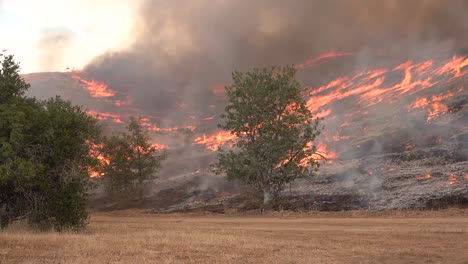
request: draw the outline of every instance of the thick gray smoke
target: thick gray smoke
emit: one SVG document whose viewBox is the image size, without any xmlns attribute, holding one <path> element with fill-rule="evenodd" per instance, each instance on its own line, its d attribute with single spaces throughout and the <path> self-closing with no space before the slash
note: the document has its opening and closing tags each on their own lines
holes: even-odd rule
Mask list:
<svg viewBox="0 0 468 264">
<path fill-rule="evenodd" d="M 125 50 L 104 54 L 95 59 L 85 70 L 92 77 L 109 83 L 112 88 L 127 94 L 137 107 L 152 113 L 156 112 L 167 120 L 183 120 L 188 116 L 211 116 L 213 110 L 205 106 L 219 98 L 211 91 L 215 85 L 229 81 L 231 71 L 273 65 L 296 64 L 331 50 L 357 53 L 355 64 L 367 64 L 375 54 L 406 56 L 418 56 L 422 54 L 456 50 L 468 46 L 468 2 L 463 0 L 442 1 L 436 0 L 414 1 L 398 0 L 376 1 L 370 0 L 354 1 L 340 0 L 332 1 L 310 0 L 283 1 L 279 0 L 171 1 L 158 1 L 152 0 L 144 3 L 134 29 L 135 43 Z M 176 110 L 181 104 L 184 108 L 184 116 Z"/>
</svg>

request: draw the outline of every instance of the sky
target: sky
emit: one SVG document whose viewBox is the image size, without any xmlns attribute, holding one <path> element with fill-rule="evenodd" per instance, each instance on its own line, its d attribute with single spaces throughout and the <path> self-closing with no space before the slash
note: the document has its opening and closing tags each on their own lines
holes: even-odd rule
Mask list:
<svg viewBox="0 0 468 264">
<path fill-rule="evenodd" d="M 20 64 L 22 73 L 50 71 L 63 71 L 67 68 L 81 69 L 96 56 L 110 50 L 117 50 L 132 44 L 132 29 L 140 0 L 8 0 L 0 0 L 0 50 L 8 49 L 7 53 L 15 55 L 16 59 Z"/>
</svg>

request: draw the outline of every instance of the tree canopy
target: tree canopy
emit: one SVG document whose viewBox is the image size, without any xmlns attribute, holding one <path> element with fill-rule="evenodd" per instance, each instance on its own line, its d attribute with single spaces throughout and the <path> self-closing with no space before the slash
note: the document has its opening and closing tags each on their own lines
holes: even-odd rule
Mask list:
<svg viewBox="0 0 468 264">
<path fill-rule="evenodd" d="M 87 181 L 89 177 L 88 168 L 93 164 L 93 160 L 89 157 L 90 145 L 98 136 L 100 132 L 96 119 L 90 116 L 80 107 L 76 106 L 58 97 L 43 101 L 25 97 L 25 93 L 29 86 L 19 74 L 19 65 L 15 63 L 12 56 L 1 56 L 0 83 L 0 226 L 5 226 L 17 219 L 27 219 L 29 223 L 42 229 L 55 228 L 59 230 L 65 228 L 80 228 L 85 225 L 87 216 L 85 208 L 86 204 L 86 193 Z"/>
<path fill-rule="evenodd" d="M 320 134 L 319 118 L 314 118 L 301 94 L 301 86 L 295 79 L 296 69 L 288 65 L 286 67 L 274 67 L 261 70 L 257 69 L 244 73 L 234 71 L 232 84 L 225 87 L 228 103 L 222 116 L 224 122 L 219 126 L 237 136 L 237 140 L 232 149 L 227 151 L 220 150 L 215 168 L 217 173 L 226 173 L 229 179 L 237 179 L 254 187 L 263 193 L 264 205 L 268 205 L 275 194 L 279 193 L 285 184 L 301 177 L 311 176 L 319 166 L 315 153 L 317 148 L 313 145 L 314 139 Z"/>
</svg>

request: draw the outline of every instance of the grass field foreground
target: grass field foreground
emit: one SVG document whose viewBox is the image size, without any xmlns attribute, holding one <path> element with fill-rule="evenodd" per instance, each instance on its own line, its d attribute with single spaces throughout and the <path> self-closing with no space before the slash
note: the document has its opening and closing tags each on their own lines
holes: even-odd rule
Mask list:
<svg viewBox="0 0 468 264">
<path fill-rule="evenodd" d="M 370 214 L 354 213 L 321 214 L 311 215 L 280 214 L 264 216 L 152 215 L 139 212 L 102 213 L 93 215 L 88 229 L 81 233 L 39 233 L 13 228 L 0 232 L 0 263 L 160 263 L 357 263 L 468 263 L 468 224 L 467 209 L 447 214 L 443 212 Z"/>
</svg>

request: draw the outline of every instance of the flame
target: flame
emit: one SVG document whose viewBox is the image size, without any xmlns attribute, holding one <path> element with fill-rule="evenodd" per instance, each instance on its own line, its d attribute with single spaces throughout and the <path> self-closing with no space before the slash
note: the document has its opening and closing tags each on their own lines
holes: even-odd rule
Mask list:
<svg viewBox="0 0 468 264">
<path fill-rule="evenodd" d="M 118 107 L 124 106 L 128 106 L 132 105 L 133 102 L 130 100 L 116 100 L 118 101 L 114 101 L 114 105 Z"/>
<path fill-rule="evenodd" d="M 165 144 L 153 143 L 151 146 L 157 150 L 160 151 L 169 149 L 169 146 Z"/>
<path fill-rule="evenodd" d="M 380 103 L 393 103 L 400 99 L 402 95 L 411 95 L 425 90 L 439 83 L 438 76 L 445 75 L 449 76 L 453 79 L 466 75 L 468 71 L 463 67 L 467 66 L 468 58 L 461 58 L 456 56 L 441 66 L 436 66 L 432 60 L 416 63 L 408 61 L 390 69 L 377 69 L 361 71 L 353 75 L 339 77 L 324 85 L 316 88 L 310 88 L 309 97 L 307 104 L 310 111 L 316 115 L 322 113 L 324 105 L 328 107 L 326 111 L 330 110 L 329 106 L 335 102 L 355 96 L 362 107 L 370 107 Z M 453 93 L 448 93 L 435 98 L 434 96 L 433 101 L 440 104 L 432 104 L 434 110 L 431 112 L 429 120 L 441 113 L 448 110 L 440 101 L 456 95 Z M 398 73 L 402 73 L 402 78 L 400 81 L 388 86 L 384 85 L 387 77 L 386 73 Z M 429 100 L 425 99 L 421 99 L 414 103 L 414 107 L 422 107 L 430 104 Z M 460 93 L 464 90 L 462 88 L 455 93 Z M 362 114 L 362 112 L 358 112 L 357 114 Z"/>
<path fill-rule="evenodd" d="M 350 139 L 350 136 L 346 136 L 340 135 L 338 132 L 334 134 L 331 139 L 332 141 L 336 142 L 344 140 L 346 140 Z"/>
<path fill-rule="evenodd" d="M 201 119 L 204 121 L 209 121 L 214 119 L 215 117 L 216 116 L 212 116 L 208 117 Z"/>
<path fill-rule="evenodd" d="M 336 152 L 327 150 L 327 146 L 323 143 L 319 143 L 317 146 L 316 154 L 313 155 L 312 158 L 317 161 L 322 161 L 320 160 L 325 159 L 327 164 L 332 164 L 336 160 L 338 156 Z"/>
<path fill-rule="evenodd" d="M 110 120 L 114 122 L 119 124 L 124 123 L 123 119 L 128 117 L 129 116 L 124 116 L 122 115 L 109 113 L 105 112 L 101 112 L 90 110 L 88 110 L 87 113 L 95 117 L 99 120 Z"/>
<path fill-rule="evenodd" d="M 141 125 L 147 128 L 148 130 L 156 132 L 173 132 L 178 131 L 182 128 L 175 126 L 175 127 L 162 128 L 152 123 L 149 117 L 143 117 L 139 120 L 141 121 Z M 193 131 L 197 128 L 196 127 L 191 125 L 188 125 L 184 127 L 183 128 L 188 129 L 191 131 Z"/>
<path fill-rule="evenodd" d="M 432 175 L 431 177 L 431 174 L 425 174 L 427 175 L 423 175 L 417 176 L 417 180 L 427 180 L 431 179 Z"/>
<path fill-rule="evenodd" d="M 447 106 L 440 102 L 454 96 L 456 93 L 460 93 L 464 91 L 464 87 L 462 87 L 455 92 L 450 92 L 444 93 L 437 95 L 433 95 L 430 99 L 426 98 L 417 98 L 417 99 L 414 104 L 410 106 L 410 109 L 426 108 L 428 112 L 427 121 L 428 122 L 429 122 L 436 117 L 440 115 L 448 112 L 449 110 Z"/>
<path fill-rule="evenodd" d="M 104 157 L 99 150 L 104 146 L 101 144 L 92 144 L 88 142 L 89 146 L 89 156 L 96 159 L 101 164 L 109 164 L 110 162 L 110 160 Z M 92 177 L 99 177 L 104 176 L 103 174 L 96 171 L 92 168 L 88 168 L 88 172 L 91 178 Z"/>
<path fill-rule="evenodd" d="M 72 75 L 72 78 L 86 85 L 85 88 L 90 92 L 91 96 L 96 98 L 111 97 L 116 95 L 116 92 L 112 90 L 108 89 L 108 85 L 107 84 L 98 82 L 94 80 L 89 81 L 77 75 Z"/>
<path fill-rule="evenodd" d="M 203 145 L 208 149 L 213 151 L 217 151 L 219 147 L 228 143 L 231 142 L 236 139 L 236 136 L 228 131 L 221 131 L 213 135 L 207 136 L 204 134 L 194 139 L 194 143 L 201 145 Z"/>
<path fill-rule="evenodd" d="M 462 72 L 462 68 L 468 66 L 468 58 L 459 57 L 457 56 L 453 56 L 452 60 L 448 62 L 437 71 L 438 74 L 449 74 L 449 73 L 453 75 L 452 79 L 461 77 L 467 74 L 468 72 L 466 72 L 468 71 Z"/>
<path fill-rule="evenodd" d="M 314 58 L 308 60 L 300 64 L 296 65 L 295 64 L 295 68 L 299 70 L 325 62 L 327 58 L 328 59 L 339 57 L 348 56 L 353 55 L 350 53 L 338 53 L 334 51 L 331 51 L 331 52 L 324 54 Z"/>
<path fill-rule="evenodd" d="M 448 178 L 448 181 L 450 185 L 454 185 L 457 181 L 456 175 L 454 174 L 450 174 Z"/>
<path fill-rule="evenodd" d="M 332 112 L 332 110 L 330 109 L 326 110 L 322 110 L 321 112 L 315 114 L 317 118 L 323 118 L 330 115 Z"/>
</svg>

